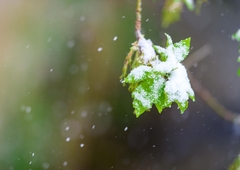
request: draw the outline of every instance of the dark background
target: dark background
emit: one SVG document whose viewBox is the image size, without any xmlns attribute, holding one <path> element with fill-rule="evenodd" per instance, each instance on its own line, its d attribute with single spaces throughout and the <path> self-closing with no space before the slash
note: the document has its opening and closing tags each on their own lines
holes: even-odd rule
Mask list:
<svg viewBox="0 0 240 170">
<path fill-rule="evenodd" d="M 135 39 L 134 29 L 136 1 L 132 0 L 79 0 L 59 1 L 3 0 L 0 3 L 0 170 L 37 170 L 46 169 L 53 170 L 57 169 L 70 170 L 105 170 L 109 169 L 122 170 L 184 170 L 188 169 L 201 170 L 205 169 L 214 170 L 226 169 L 237 156 L 240 150 L 239 140 L 240 128 L 222 119 L 215 113 L 196 95 L 196 102 L 190 102 L 189 107 L 182 116 L 175 105 L 159 114 L 155 107 L 136 119 L 133 113 L 131 96 L 126 87 L 122 87 L 119 78 L 125 57 Z M 163 1 L 157 1 L 143 0 L 142 31 L 146 38 L 151 39 L 154 44 L 164 44 L 165 39 L 164 32 L 170 34 L 175 42 L 188 37 L 192 37 L 191 53 L 208 43 L 212 48 L 211 54 L 196 64 L 189 70 L 225 107 L 234 112 L 239 112 L 240 87 L 240 79 L 237 75 L 238 42 L 231 40 L 231 35 L 240 28 L 240 4 L 238 0 L 213 0 L 202 7 L 201 16 L 196 15 L 184 8 L 181 21 L 176 23 L 165 29 L 161 28 L 161 14 Z"/>
</svg>

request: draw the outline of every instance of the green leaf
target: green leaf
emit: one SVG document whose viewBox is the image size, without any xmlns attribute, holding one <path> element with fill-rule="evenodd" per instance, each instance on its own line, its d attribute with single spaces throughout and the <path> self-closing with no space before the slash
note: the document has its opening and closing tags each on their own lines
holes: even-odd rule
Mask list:
<svg viewBox="0 0 240 170">
<path fill-rule="evenodd" d="M 138 117 L 144 112 L 150 109 L 150 107 L 151 109 L 153 104 L 162 105 L 163 105 L 161 96 L 162 96 L 163 89 L 165 81 L 165 80 L 162 75 L 157 72 L 153 71 L 145 78 L 147 79 L 142 80 L 134 90 L 132 93 L 133 101 L 134 112 L 136 115 L 136 117 Z"/>
<path fill-rule="evenodd" d="M 240 168 L 240 156 L 238 156 L 230 166 L 228 169 L 229 170 L 239 170 Z"/>
<path fill-rule="evenodd" d="M 160 56 L 160 60 L 162 61 L 166 61 L 168 57 L 167 50 L 166 49 L 159 46 L 157 46 L 153 45 L 154 50 L 158 53 L 157 54 L 161 55 Z"/>
<path fill-rule="evenodd" d="M 166 47 L 174 45 L 173 44 L 172 39 L 166 32 L 165 34 L 166 38 L 167 36 Z"/>
<path fill-rule="evenodd" d="M 185 103 L 181 103 L 177 101 L 176 102 L 181 112 L 182 115 L 184 112 L 188 107 L 188 101 L 183 102 Z"/>
<path fill-rule="evenodd" d="M 172 51 L 178 61 L 180 62 L 184 60 L 187 56 L 189 53 L 191 38 L 187 38 L 178 42 L 173 44 L 172 41 L 171 37 L 167 34 L 165 33 L 167 40 L 166 45 L 167 49 L 164 48 L 159 46 L 154 46 L 153 44 L 153 47 L 160 56 L 160 60 L 162 61 L 166 61 L 168 57 L 169 53 L 167 51 Z"/>
<path fill-rule="evenodd" d="M 190 11 L 193 11 L 194 9 L 194 1 L 192 0 L 184 0 L 184 2 L 187 7 Z"/>
</svg>

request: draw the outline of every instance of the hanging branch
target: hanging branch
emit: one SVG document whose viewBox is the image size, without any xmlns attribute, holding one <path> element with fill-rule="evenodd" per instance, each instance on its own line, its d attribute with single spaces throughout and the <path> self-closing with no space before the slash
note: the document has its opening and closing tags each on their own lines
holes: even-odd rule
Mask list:
<svg viewBox="0 0 240 170">
<path fill-rule="evenodd" d="M 191 82 L 192 87 L 194 91 L 210 108 L 214 110 L 214 112 L 224 119 L 225 120 L 231 122 L 235 124 L 240 125 L 240 117 L 238 113 L 234 113 L 227 109 L 220 103 L 217 100 L 207 89 L 203 87 L 193 75 L 188 71 L 188 76 Z M 206 44 L 206 45 L 202 47 L 188 57 L 189 58 L 182 63 L 186 66 L 185 67 L 189 69 L 193 64 L 201 60 L 206 57 L 210 54 L 212 50 L 210 45 Z"/>
<path fill-rule="evenodd" d="M 142 0 L 137 0 L 136 13 L 135 29 L 135 32 L 137 40 L 138 40 L 141 34 L 141 15 L 142 7 L 141 9 Z"/>
<path fill-rule="evenodd" d="M 201 99 L 204 100 L 207 105 L 211 108 L 221 117 L 227 121 L 229 121 L 233 123 L 239 124 L 239 119 L 237 122 L 238 115 L 226 109 L 223 105 L 218 102 L 216 98 L 212 96 L 212 94 L 199 83 L 188 71 L 188 75 L 190 79 L 192 87 L 193 87 L 194 92 L 196 92 Z"/>
</svg>

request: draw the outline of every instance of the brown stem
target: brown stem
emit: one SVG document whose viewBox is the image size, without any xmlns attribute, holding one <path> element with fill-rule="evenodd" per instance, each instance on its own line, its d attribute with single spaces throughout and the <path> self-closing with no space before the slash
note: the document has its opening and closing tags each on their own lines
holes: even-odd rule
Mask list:
<svg viewBox="0 0 240 170">
<path fill-rule="evenodd" d="M 141 9 L 142 0 L 137 0 L 136 13 L 135 29 L 135 30 L 137 41 L 139 39 L 141 32 L 141 15 L 142 7 Z"/>
</svg>

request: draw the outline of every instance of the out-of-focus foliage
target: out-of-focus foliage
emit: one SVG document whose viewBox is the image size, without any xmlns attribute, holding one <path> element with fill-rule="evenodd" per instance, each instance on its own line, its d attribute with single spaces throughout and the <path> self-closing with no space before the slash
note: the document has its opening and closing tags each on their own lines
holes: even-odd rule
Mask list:
<svg viewBox="0 0 240 170">
<path fill-rule="evenodd" d="M 162 15 L 162 25 L 163 27 L 167 27 L 174 22 L 178 21 L 180 19 L 180 15 L 182 10 L 183 2 L 182 0 L 166 0 L 163 10 Z"/>
<path fill-rule="evenodd" d="M 195 8 L 195 13 L 199 15 L 200 15 L 201 8 L 203 4 L 208 2 L 208 0 L 197 0 Z"/>
<path fill-rule="evenodd" d="M 240 42 L 240 28 L 236 33 L 232 35 L 232 39 L 238 41 L 236 42 Z M 240 68 L 238 68 L 237 75 L 240 76 Z M 237 62 L 240 62 L 240 57 L 238 57 Z M 240 55 L 240 44 L 239 46 L 239 50 L 238 51 Z"/>
<path fill-rule="evenodd" d="M 236 33 L 232 35 L 232 39 L 237 41 L 240 42 L 240 28 Z"/>
<path fill-rule="evenodd" d="M 107 83 L 117 73 L 113 62 L 118 60 L 111 55 L 116 52 L 114 45 L 121 43 L 121 39 L 117 41 L 112 40 L 116 36 L 120 36 L 126 33 L 124 29 L 128 29 L 128 19 L 123 19 L 117 8 L 118 2 L 112 3 L 105 1 L 87 1 L 83 0 L 77 1 L 24 1 L 0 1 L 0 19 L 2 23 L 0 27 L 0 99 L 0 169 L 12 170 L 33 169 L 58 169 L 63 166 L 67 169 L 85 169 L 92 164 L 92 154 L 87 151 L 92 146 L 91 137 L 105 134 L 111 124 L 113 118 L 111 114 L 112 106 L 111 100 L 112 94 L 111 89 L 119 82 Z M 125 22 L 121 31 L 117 27 L 120 22 Z M 125 15 L 129 15 L 130 10 L 126 10 Z M 98 11 L 99 8 L 108 10 Z M 120 18 L 117 24 L 116 17 Z M 121 47 L 116 50 L 121 52 Z"/>
<path fill-rule="evenodd" d="M 229 170 L 240 170 L 240 156 L 238 156 L 230 166 L 228 169 Z"/>
<path fill-rule="evenodd" d="M 195 11 L 198 15 L 200 12 L 201 7 L 204 2 L 207 2 L 207 0 L 197 0 L 196 5 L 195 5 L 193 0 L 166 0 L 163 8 L 162 17 L 162 25 L 163 27 L 167 27 L 171 24 L 179 20 L 180 20 L 181 14 L 181 13 L 183 9 L 184 3 L 190 11 Z"/>
</svg>

